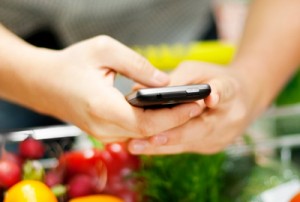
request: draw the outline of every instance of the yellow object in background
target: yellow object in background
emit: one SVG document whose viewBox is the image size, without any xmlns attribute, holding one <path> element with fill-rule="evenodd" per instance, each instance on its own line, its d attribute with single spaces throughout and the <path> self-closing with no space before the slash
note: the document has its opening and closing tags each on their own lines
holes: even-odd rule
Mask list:
<svg viewBox="0 0 300 202">
<path fill-rule="evenodd" d="M 23 180 L 14 185 L 10 188 L 8 190 L 5 194 L 4 202 L 58 202 L 57 199 L 53 193 L 48 186 L 43 183 L 39 181 L 31 180 Z"/>
<path fill-rule="evenodd" d="M 174 69 L 175 67 L 183 61 L 190 60 L 194 60 L 219 64 L 228 64 L 232 59 L 235 51 L 235 47 L 231 44 L 224 43 L 217 41 L 203 41 L 199 42 L 195 42 L 188 44 L 177 44 L 169 45 L 165 44 L 154 46 L 155 45 L 143 46 L 137 46 L 132 48 L 141 54 L 145 57 L 156 67 L 162 70 L 166 70 L 166 71 Z"/>
<path fill-rule="evenodd" d="M 91 196 L 87 196 L 75 198 L 70 200 L 69 202 L 124 202 L 123 200 L 114 196 L 106 195 L 89 195 Z"/>
</svg>

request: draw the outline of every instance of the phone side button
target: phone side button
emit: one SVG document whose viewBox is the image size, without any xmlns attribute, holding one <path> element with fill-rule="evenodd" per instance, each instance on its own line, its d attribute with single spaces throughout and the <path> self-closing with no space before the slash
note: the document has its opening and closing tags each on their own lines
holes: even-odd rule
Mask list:
<svg viewBox="0 0 300 202">
<path fill-rule="evenodd" d="M 194 93 L 198 93 L 201 91 L 199 89 L 195 88 L 189 88 L 191 89 L 187 89 L 186 92 L 187 93 L 189 94 Z"/>
</svg>

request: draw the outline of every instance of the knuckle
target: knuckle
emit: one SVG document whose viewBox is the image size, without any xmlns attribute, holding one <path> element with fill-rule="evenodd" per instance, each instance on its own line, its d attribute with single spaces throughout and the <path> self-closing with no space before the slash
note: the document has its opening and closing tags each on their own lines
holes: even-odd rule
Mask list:
<svg viewBox="0 0 300 202">
<path fill-rule="evenodd" d="M 114 41 L 114 39 L 113 39 L 109 36 L 105 35 L 101 35 L 96 37 L 95 38 L 94 46 L 98 53 L 99 52 L 108 52 L 111 47 L 111 45 Z"/>
<path fill-rule="evenodd" d="M 101 105 L 101 100 L 98 99 L 100 98 L 95 97 L 91 97 L 86 100 L 86 108 L 85 106 L 87 114 L 93 119 L 97 118 L 97 119 L 101 118 L 99 111 L 100 110 L 99 108 Z"/>
<path fill-rule="evenodd" d="M 149 66 L 150 67 L 151 67 L 150 63 L 143 57 L 139 55 L 136 55 L 134 59 L 133 58 L 133 62 L 137 65 L 134 66 L 136 66 L 136 70 L 141 73 L 146 72 L 144 71 L 149 71 Z M 151 71 L 153 69 L 151 68 L 150 68 Z"/>
<path fill-rule="evenodd" d="M 175 114 L 171 117 L 174 119 L 174 123 L 178 125 L 178 124 L 182 124 L 183 123 L 189 119 L 189 114 L 187 113 L 178 113 L 180 114 Z"/>
<path fill-rule="evenodd" d="M 145 137 L 152 135 L 154 135 L 155 134 L 154 127 L 151 121 L 147 120 L 148 121 L 140 121 L 136 128 L 136 131 L 140 136 Z"/>
</svg>

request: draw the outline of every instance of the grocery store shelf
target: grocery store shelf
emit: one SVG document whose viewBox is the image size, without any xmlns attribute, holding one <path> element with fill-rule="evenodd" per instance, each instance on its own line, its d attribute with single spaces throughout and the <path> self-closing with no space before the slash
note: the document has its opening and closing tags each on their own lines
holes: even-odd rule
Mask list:
<svg viewBox="0 0 300 202">
<path fill-rule="evenodd" d="M 266 139 L 254 142 L 251 144 L 247 145 L 243 144 L 233 145 L 229 146 L 226 151 L 229 155 L 234 156 L 248 155 L 252 153 L 259 153 L 267 151 L 271 151 L 275 149 L 279 149 L 286 153 L 281 154 L 283 155 L 287 153 L 285 152 L 293 148 L 300 147 L 300 134 L 288 134 L 278 137 L 270 138 L 266 138 Z"/>
<path fill-rule="evenodd" d="M 28 135 L 32 135 L 35 139 L 45 140 L 43 139 L 55 139 L 60 138 L 75 137 L 80 135 L 84 133 L 77 127 L 70 125 L 66 125 L 68 126 L 55 126 L 40 128 L 34 128 L 29 130 L 25 130 L 13 132 L 10 132 L 1 134 L 1 137 L 4 137 L 6 141 L 17 142 L 24 140 Z"/>
<path fill-rule="evenodd" d="M 268 110 L 264 113 L 263 117 L 266 118 L 273 118 L 286 117 L 291 116 L 300 115 L 300 105 L 299 103 L 297 104 L 293 104 L 284 106 L 276 107 L 278 106 L 273 106 Z"/>
</svg>

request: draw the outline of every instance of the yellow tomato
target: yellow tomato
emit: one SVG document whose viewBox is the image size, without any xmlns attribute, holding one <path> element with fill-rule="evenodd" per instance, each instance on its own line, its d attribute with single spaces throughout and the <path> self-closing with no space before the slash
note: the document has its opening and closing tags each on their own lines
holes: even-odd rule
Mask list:
<svg viewBox="0 0 300 202">
<path fill-rule="evenodd" d="M 108 195 L 89 195 L 91 196 L 87 196 L 75 198 L 70 200 L 69 202 L 124 202 L 123 200 L 114 196 Z"/>
<path fill-rule="evenodd" d="M 13 186 L 6 192 L 4 202 L 57 202 L 57 199 L 53 193 L 48 186 L 43 183 L 39 181 L 31 180 L 24 180 L 19 182 Z"/>
</svg>

